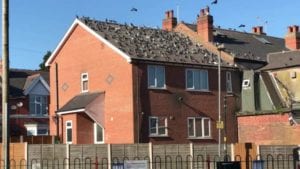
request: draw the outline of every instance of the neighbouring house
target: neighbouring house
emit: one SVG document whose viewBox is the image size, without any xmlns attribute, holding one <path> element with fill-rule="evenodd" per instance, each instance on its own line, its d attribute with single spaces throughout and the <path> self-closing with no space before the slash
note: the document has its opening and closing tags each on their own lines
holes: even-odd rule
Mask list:
<svg viewBox="0 0 300 169">
<path fill-rule="evenodd" d="M 299 144 L 300 136 L 300 82 L 299 78 L 300 68 L 300 51 L 289 51 L 285 52 L 272 53 L 268 55 L 268 60 L 269 64 L 257 71 L 248 71 L 244 77 L 242 89 L 242 98 L 243 98 L 241 111 L 238 116 L 239 132 L 239 142 L 254 142 L 260 144 Z"/>
<path fill-rule="evenodd" d="M 265 33 L 262 26 L 256 26 L 252 28 L 252 32 L 250 33 L 243 31 L 244 27 L 239 28 L 238 30 L 234 29 L 225 29 L 218 27 L 214 26 L 214 22 L 213 17 L 210 13 L 209 7 L 204 8 L 206 9 L 201 9 L 199 14 L 196 19 L 196 23 L 192 24 L 183 22 L 177 23 L 177 19 L 174 16 L 172 10 L 166 12 L 165 17 L 163 24 L 162 29 L 169 31 L 179 32 L 190 37 L 190 39 L 194 41 L 202 44 L 205 48 L 214 53 L 221 56 L 223 60 L 236 65 L 243 70 L 254 70 L 262 67 L 267 64 L 267 55 L 270 53 L 285 51 L 289 51 L 289 48 L 294 48 L 294 46 L 289 45 L 285 45 L 285 40 L 282 38 L 280 38 L 269 36 Z M 289 37 L 289 41 L 292 43 L 296 36 L 292 35 Z M 222 50 L 218 49 L 218 45 L 222 44 Z"/>
<path fill-rule="evenodd" d="M 218 56 L 210 52 L 201 44 L 193 41 L 187 36 L 180 33 L 151 28 L 108 22 L 103 22 L 83 17 L 75 20 L 46 63 L 50 68 L 50 134 L 59 136 L 63 143 L 79 144 L 96 143 L 144 143 L 148 142 L 157 143 L 218 143 L 218 130 L 216 126 L 218 119 Z M 221 76 L 222 83 L 221 90 L 221 105 L 223 105 L 223 98 L 226 98 L 225 108 L 221 107 L 222 112 L 226 111 L 225 125 L 228 132 L 228 143 L 237 143 L 237 122 L 235 113 L 239 111 L 241 84 L 241 74 L 239 69 L 233 64 L 221 59 L 220 63 L 222 67 Z"/>
<path fill-rule="evenodd" d="M 300 46 L 300 36 L 299 27 L 296 25 L 288 27 L 288 31 L 285 38 L 280 38 L 268 36 L 264 31 L 262 26 L 257 26 L 252 28 L 252 33 L 249 33 L 232 29 L 228 30 L 213 26 L 213 16 L 210 14 L 209 7 L 201 10 L 197 18 L 196 24 L 178 23 L 176 19 L 173 15 L 173 11 L 167 11 L 163 23 L 163 29 L 169 31 L 179 32 L 188 36 L 195 42 L 201 43 L 205 48 L 214 53 L 220 55 L 222 59 L 230 63 L 238 66 L 242 70 L 241 99 L 241 110 L 238 114 L 238 130 L 239 142 L 254 142 L 260 144 L 299 144 L 299 113 L 299 107 L 298 90 L 300 83 L 296 78 L 299 64 L 298 62 L 299 54 L 294 50 L 299 50 Z M 218 48 L 222 43 L 222 49 Z M 240 30 L 246 26 L 241 26 Z M 289 139 L 281 139 L 283 138 L 291 138 Z"/>
<path fill-rule="evenodd" d="M 9 74 L 9 85 L 8 111 L 10 114 L 10 136 L 24 136 L 35 135 L 33 136 L 42 135 L 48 135 L 49 126 L 48 105 L 48 101 L 50 92 L 49 83 L 49 73 L 40 71 L 17 69 L 10 69 Z M 2 124 L 1 129 L 2 131 Z"/>
</svg>

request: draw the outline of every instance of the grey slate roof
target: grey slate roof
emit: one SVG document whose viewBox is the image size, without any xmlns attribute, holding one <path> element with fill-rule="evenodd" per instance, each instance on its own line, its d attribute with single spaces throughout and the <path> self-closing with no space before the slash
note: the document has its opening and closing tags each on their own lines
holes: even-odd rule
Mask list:
<svg viewBox="0 0 300 169">
<path fill-rule="evenodd" d="M 132 25 L 123 25 L 115 23 L 97 21 L 84 17 L 79 19 L 86 25 L 110 42 L 119 49 L 128 55 L 131 59 L 165 62 L 208 65 L 217 65 L 217 56 L 213 54 L 207 50 L 199 44 L 193 43 L 187 36 L 174 32 L 170 32 L 159 29 L 150 28 L 144 27 L 139 27 Z M 223 66 L 233 66 L 222 61 Z"/>
<path fill-rule="evenodd" d="M 268 55 L 268 60 L 269 64 L 259 70 L 269 70 L 285 68 L 291 67 L 300 66 L 300 51 L 287 51 L 289 52 L 284 52 L 272 53 Z"/>
<path fill-rule="evenodd" d="M 24 96 L 23 93 L 23 92 L 26 88 L 25 89 L 25 84 L 28 77 L 33 75 L 36 74 L 40 74 L 45 80 L 49 85 L 49 73 L 47 72 L 31 70 L 17 69 L 10 69 L 9 74 L 9 81 L 10 85 L 9 90 L 9 97 L 13 98 L 16 97 L 20 97 Z M 2 86 L 0 92 L 1 94 L 2 92 Z"/>
<path fill-rule="evenodd" d="M 290 50 L 285 47 L 284 39 L 265 35 L 258 35 L 251 33 L 241 32 L 233 30 L 229 30 L 218 28 L 214 28 L 214 43 L 223 43 L 225 48 L 226 52 L 232 55 L 236 58 L 241 59 L 260 61 L 267 62 L 267 54 L 277 52 L 286 51 Z M 197 28 L 195 24 L 188 24 L 184 23 L 191 29 L 197 32 Z"/>
<path fill-rule="evenodd" d="M 75 96 L 63 106 L 56 112 L 72 111 L 71 110 L 83 109 L 92 102 L 99 96 L 102 94 L 105 94 L 102 92 L 95 92 L 93 93 L 83 93 L 76 96 Z"/>
</svg>

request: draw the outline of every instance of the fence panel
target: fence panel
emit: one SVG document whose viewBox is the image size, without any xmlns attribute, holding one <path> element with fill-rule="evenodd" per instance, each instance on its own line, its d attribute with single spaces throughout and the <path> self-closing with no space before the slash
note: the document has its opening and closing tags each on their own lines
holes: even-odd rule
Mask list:
<svg viewBox="0 0 300 169">
<path fill-rule="evenodd" d="M 294 169 L 293 159 L 292 152 L 293 154 L 293 149 L 297 147 L 297 145 L 262 145 L 259 147 L 260 151 L 260 155 L 261 159 L 265 161 L 264 166 L 266 168 L 275 168 L 282 169 L 280 168 L 287 169 Z"/>
</svg>

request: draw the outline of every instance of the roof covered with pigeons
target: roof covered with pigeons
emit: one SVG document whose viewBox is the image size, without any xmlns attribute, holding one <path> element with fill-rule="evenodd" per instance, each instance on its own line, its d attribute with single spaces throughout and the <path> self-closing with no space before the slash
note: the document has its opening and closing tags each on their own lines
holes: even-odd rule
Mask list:
<svg viewBox="0 0 300 169">
<path fill-rule="evenodd" d="M 186 36 L 179 33 L 165 31 L 160 29 L 156 29 L 147 27 L 140 27 L 130 24 L 131 25 L 123 24 L 119 24 L 115 22 L 99 21 L 85 17 L 79 18 L 79 20 L 101 36 L 107 40 L 111 43 L 116 47 L 125 53 L 132 59 L 138 60 L 155 61 L 162 62 L 181 63 L 188 64 L 205 65 L 216 66 L 218 63 L 218 56 L 210 52 L 201 45 L 193 42 Z M 221 65 L 231 67 L 234 65 L 232 65 L 221 60 Z"/>
</svg>

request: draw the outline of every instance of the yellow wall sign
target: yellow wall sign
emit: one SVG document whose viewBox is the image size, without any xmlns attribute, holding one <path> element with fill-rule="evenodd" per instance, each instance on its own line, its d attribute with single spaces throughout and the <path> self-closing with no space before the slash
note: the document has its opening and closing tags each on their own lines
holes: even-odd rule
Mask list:
<svg viewBox="0 0 300 169">
<path fill-rule="evenodd" d="M 217 129 L 223 129 L 224 128 L 224 124 L 223 121 L 217 121 L 216 125 Z"/>
</svg>

